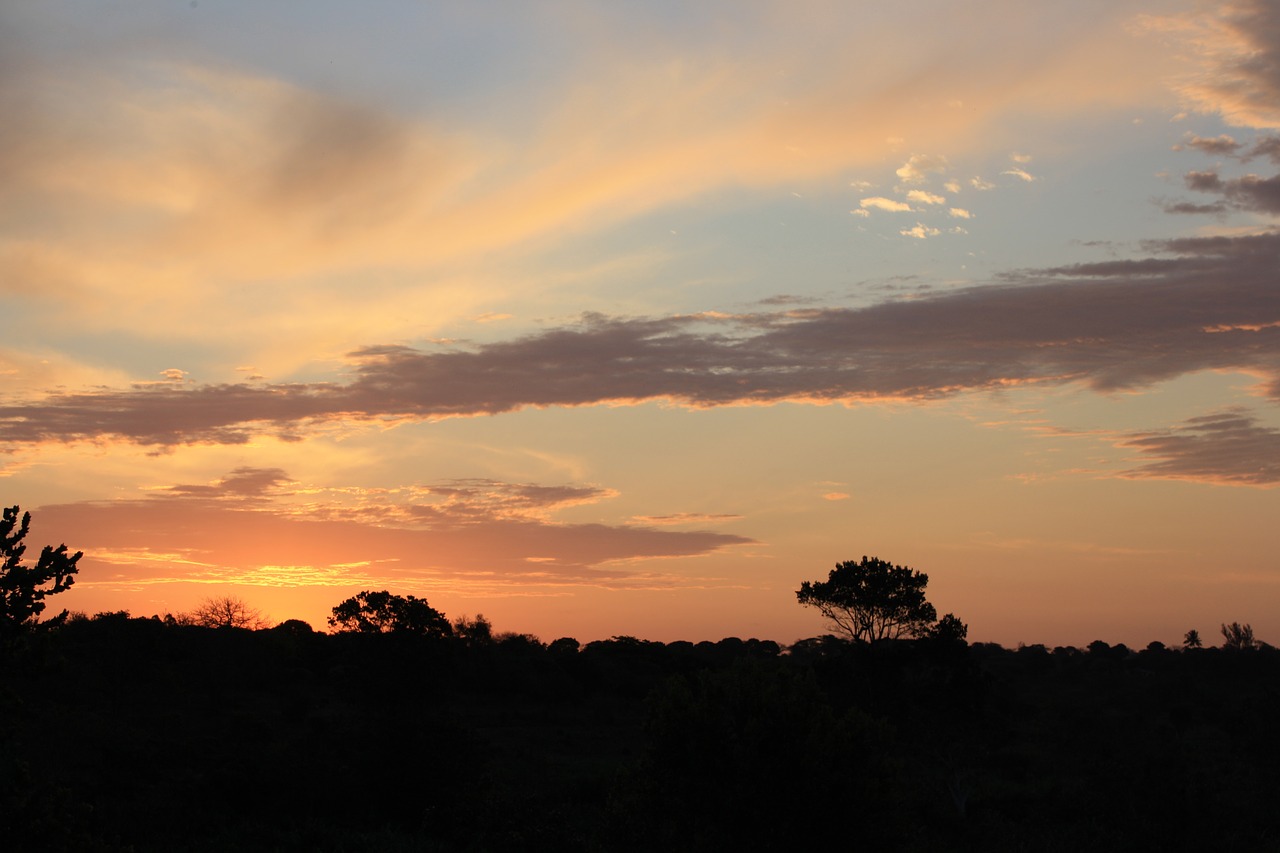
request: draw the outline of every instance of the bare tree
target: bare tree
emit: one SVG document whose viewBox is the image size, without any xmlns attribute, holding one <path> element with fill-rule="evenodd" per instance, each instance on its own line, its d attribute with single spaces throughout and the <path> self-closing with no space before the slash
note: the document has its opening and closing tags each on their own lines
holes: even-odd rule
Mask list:
<svg viewBox="0 0 1280 853">
<path fill-rule="evenodd" d="M 206 598 L 197 608 L 186 615 L 192 624 L 207 627 L 230 627 L 257 630 L 268 627 L 268 621 L 258 609 L 251 606 L 242 599 L 230 596 L 224 596 L 213 598 Z M 179 623 L 187 621 L 180 617 Z"/>
</svg>

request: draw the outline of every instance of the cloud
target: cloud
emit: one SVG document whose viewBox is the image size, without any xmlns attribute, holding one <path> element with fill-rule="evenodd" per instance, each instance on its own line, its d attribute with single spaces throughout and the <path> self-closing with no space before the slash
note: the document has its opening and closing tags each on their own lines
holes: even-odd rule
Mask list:
<svg viewBox="0 0 1280 853">
<path fill-rule="evenodd" d="M 944 172 L 950 166 L 947 158 L 941 155 L 919 154 L 913 154 L 903 166 L 896 170 L 896 176 L 906 184 L 918 184 L 927 181 L 930 175 Z"/>
<path fill-rule="evenodd" d="M 1186 174 L 1184 178 L 1188 188 L 1195 191 L 1218 193 L 1224 197 L 1226 205 L 1236 209 L 1280 214 L 1280 175 L 1265 178 L 1250 174 L 1237 178 L 1224 180 L 1215 172 L 1202 172 L 1194 171 Z"/>
<path fill-rule="evenodd" d="M 1001 174 L 1016 177 L 1026 182 L 1034 182 L 1036 178 L 1024 170 L 1019 168 L 1002 171 Z"/>
<path fill-rule="evenodd" d="M 675 60 L 667 33 L 607 31 L 622 18 L 572 15 L 571 32 L 600 29 L 599 38 L 574 38 L 556 63 L 526 77 L 458 70 L 468 97 L 439 101 L 366 69 L 340 85 L 310 87 L 288 54 L 248 57 L 209 32 L 208 51 L 167 40 L 164 33 L 133 40 L 120 35 L 154 27 L 144 13 L 114 15 L 99 35 L 92 24 L 53 35 L 40 13 L 24 14 L 6 30 L 0 86 L 0 210 L 11 211 L 0 237 L 0 289 L 42 309 L 22 343 L 49 339 L 48 330 L 90 323 L 100 335 L 140 342 L 134 351 L 182 340 L 255 364 L 268 376 L 281 376 L 361 342 L 437 335 L 555 277 L 552 248 L 671 206 L 726 192 L 806 188 L 882 166 L 891 136 L 959 158 L 987 151 L 994 131 L 1031 107 L 1058 120 L 1149 101 L 1162 85 L 1139 45 L 1114 52 L 1120 13 L 1099 2 L 1089 29 L 1052 28 L 998 13 L 1004 3 L 990 3 L 1001 25 L 960 46 L 950 36 L 974 11 L 938 10 L 908 56 L 864 29 L 857 13 L 813 16 L 742 13 L 745 28 L 767 24 L 770 39 L 717 40 L 718 50 Z M 922 108 L 953 88 L 974 92 L 962 110 Z M 84 56 L 65 55 L 66 45 L 84 42 Z M 1097 51 L 1099 61 L 1082 70 L 1080 57 Z M 936 61 L 944 50 L 959 50 L 953 61 Z M 1100 94 L 1093 76 L 1109 81 Z"/>
<path fill-rule="evenodd" d="M 1169 431 L 1131 433 L 1118 441 L 1118 446 L 1138 451 L 1145 464 L 1125 472 L 1122 476 L 1138 479 L 1171 479 L 1229 485 L 1274 486 L 1280 483 L 1280 431 L 1259 424 L 1257 418 L 1238 408 L 1189 419 Z"/>
<path fill-rule="evenodd" d="M 1180 82 L 1179 90 L 1189 106 L 1203 112 L 1218 113 L 1232 125 L 1259 128 L 1280 128 L 1280 6 L 1272 0 L 1235 0 L 1212 12 L 1202 9 L 1184 16 L 1148 17 L 1143 20 L 1149 28 L 1171 34 L 1188 46 L 1198 59 L 1198 70 Z"/>
<path fill-rule="evenodd" d="M 953 207 L 949 209 L 949 215 L 954 218 L 970 219 L 972 216 L 971 212 L 966 209 Z"/>
<path fill-rule="evenodd" d="M 941 233 L 939 229 L 932 227 L 926 226 L 918 221 L 915 226 L 909 229 L 902 229 L 899 233 L 904 236 L 908 236 L 918 239 L 926 239 L 933 236 L 936 236 Z"/>
<path fill-rule="evenodd" d="M 233 499 L 239 501 L 252 498 L 265 497 L 277 491 L 290 481 L 287 475 L 281 468 L 270 468 L 239 467 L 212 485 L 187 484 L 168 487 L 167 492 L 175 496 L 209 499 Z"/>
<path fill-rule="evenodd" d="M 1280 164 L 1280 136 L 1266 136 L 1259 139 L 1251 149 L 1248 154 L 1248 158 L 1266 157 L 1274 163 Z"/>
<path fill-rule="evenodd" d="M 1174 146 L 1174 150 L 1181 150 L 1185 147 L 1195 149 L 1203 153 L 1215 156 L 1235 156 L 1244 145 L 1225 133 L 1213 138 L 1205 138 L 1192 134 L 1187 134 L 1186 141 L 1182 144 Z"/>
<path fill-rule="evenodd" d="M 1227 211 L 1227 206 L 1221 202 L 1217 202 L 1210 204 L 1197 204 L 1185 202 L 1163 204 L 1162 209 L 1165 213 L 1176 214 L 1219 214 Z"/>
<path fill-rule="evenodd" d="M 664 515 L 653 515 L 635 516 L 634 520 L 644 524 L 658 526 L 715 523 L 738 520 L 742 519 L 742 515 L 732 514 L 691 513 L 687 512 Z"/>
<path fill-rule="evenodd" d="M 701 531 L 667 531 L 644 525 L 562 524 L 547 518 L 556 509 L 609 496 L 612 492 L 591 487 L 503 483 L 490 480 L 469 480 L 392 490 L 306 490 L 303 504 L 277 485 L 290 481 L 282 470 L 240 468 L 214 486 L 176 485 L 140 499 L 48 505 L 38 509 L 43 530 L 85 551 L 81 580 L 89 585 L 128 586 L 184 582 L 294 586 L 372 582 L 401 584 L 450 578 L 491 584 L 628 586 L 643 578 L 646 584 L 678 584 L 676 577 L 659 580 L 635 567 L 635 561 L 703 555 L 752 541 L 746 537 Z"/>
<path fill-rule="evenodd" d="M 982 191 L 994 189 L 996 185 L 979 177 L 976 176 L 971 178 L 969 184 L 975 189 Z"/>
<path fill-rule="evenodd" d="M 737 315 L 709 314 L 649 318 L 588 315 L 577 324 L 467 349 L 420 350 L 397 345 L 367 347 L 350 354 L 352 377 L 348 382 L 163 386 L 62 393 L 0 405 L 0 444 L 121 439 L 160 447 L 191 443 L 241 444 L 260 433 L 295 440 L 330 423 L 389 424 L 508 412 L 528 407 L 626 404 L 661 399 L 692 407 L 799 402 L 819 403 L 931 398 L 1029 383 L 1079 383 L 1101 392 L 1141 387 L 1203 369 L 1243 371 L 1260 376 L 1265 394 L 1280 401 L 1280 293 L 1274 274 L 1280 267 L 1280 231 L 1250 235 L 1176 239 L 1149 243 L 1147 257 L 1010 273 L 994 283 L 860 308 L 833 308 Z"/>
<path fill-rule="evenodd" d="M 860 207 L 864 210 L 873 208 L 893 212 L 908 212 L 912 209 L 909 204 L 884 197 L 861 198 Z"/>
<path fill-rule="evenodd" d="M 921 190 L 912 190 L 907 193 L 908 200 L 924 204 L 933 205 L 940 205 L 946 203 L 946 198 L 942 196 Z"/>
</svg>

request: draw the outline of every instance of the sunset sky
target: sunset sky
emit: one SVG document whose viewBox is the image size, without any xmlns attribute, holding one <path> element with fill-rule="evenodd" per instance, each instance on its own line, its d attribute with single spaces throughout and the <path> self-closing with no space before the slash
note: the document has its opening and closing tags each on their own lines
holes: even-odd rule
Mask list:
<svg viewBox="0 0 1280 853">
<path fill-rule="evenodd" d="M 1280 1 L 854 2 L 63 2 L 35 0 L 0 7 L 0 501 L 33 511 L 31 542 L 84 550 L 75 589 L 49 602 L 57 610 L 180 613 L 208 596 L 238 595 L 276 619 L 301 618 L 322 629 L 332 605 L 364 588 L 424 596 L 451 617 L 483 612 L 498 629 L 588 641 L 622 633 L 655 640 L 761 637 L 787 642 L 826 631 L 819 613 L 798 607 L 794 590 L 843 561 L 873 555 L 929 573 L 929 600 L 970 624 L 970 640 L 1059 644 L 1177 642 L 1193 627 L 1212 643 L 1221 622 L 1250 622 L 1260 640 L 1280 639 Z"/>
</svg>

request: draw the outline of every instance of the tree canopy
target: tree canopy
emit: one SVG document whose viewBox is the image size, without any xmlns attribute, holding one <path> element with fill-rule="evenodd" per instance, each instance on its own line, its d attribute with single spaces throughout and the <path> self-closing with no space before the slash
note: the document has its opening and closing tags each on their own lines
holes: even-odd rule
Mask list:
<svg viewBox="0 0 1280 853">
<path fill-rule="evenodd" d="M 46 607 L 44 597 L 65 591 L 72 586 L 82 551 L 69 556 L 65 543 L 57 547 L 45 546 L 35 566 L 25 566 L 22 561 L 26 548 L 23 542 L 29 531 L 31 513 L 23 513 L 19 524 L 20 506 L 4 507 L 0 525 L 0 556 L 4 557 L 0 569 L 0 636 L 16 634 L 40 624 L 40 615 Z M 66 616 L 66 611 L 45 624 L 60 623 Z"/>
<path fill-rule="evenodd" d="M 799 604 L 817 608 L 839 632 L 852 639 L 866 642 L 926 635 L 936 619 L 936 609 L 924 598 L 929 576 L 908 567 L 894 565 L 881 559 L 864 557 L 860 562 L 846 561 L 837 564 L 825 581 L 803 582 L 797 593 Z"/>
<path fill-rule="evenodd" d="M 328 624 L 338 632 L 349 633 L 389 633 L 439 637 L 452 636 L 452 629 L 447 618 L 429 605 L 427 601 L 413 596 L 401 596 L 385 591 L 363 591 L 334 607 Z"/>
</svg>

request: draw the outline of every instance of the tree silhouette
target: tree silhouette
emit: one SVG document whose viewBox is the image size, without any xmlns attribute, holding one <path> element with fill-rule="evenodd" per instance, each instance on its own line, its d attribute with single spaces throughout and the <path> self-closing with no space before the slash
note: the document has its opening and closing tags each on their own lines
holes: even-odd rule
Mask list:
<svg viewBox="0 0 1280 853">
<path fill-rule="evenodd" d="M 1251 625 L 1247 624 L 1241 626 L 1237 621 L 1227 625 L 1222 623 L 1221 632 L 1224 638 L 1223 648 L 1232 651 L 1250 650 L 1255 649 L 1257 645 Z"/>
<path fill-rule="evenodd" d="M 936 618 L 936 609 L 924 598 L 928 575 L 904 566 L 896 566 L 880 559 L 863 556 L 861 562 L 840 562 L 824 582 L 805 581 L 796 593 L 799 604 L 816 607 L 842 633 L 852 639 L 867 642 L 925 635 Z"/>
<path fill-rule="evenodd" d="M 327 624 L 336 631 L 342 633 L 391 633 L 438 637 L 452 636 L 452 630 L 448 620 L 442 613 L 431 607 L 425 599 L 396 595 L 385 591 L 363 591 L 334 607 Z"/>
<path fill-rule="evenodd" d="M 267 621 L 259 610 L 252 607 L 242 599 L 230 596 L 207 598 L 193 611 L 187 615 L 187 620 L 192 624 L 213 628 L 241 628 L 256 630 L 267 627 Z"/>
<path fill-rule="evenodd" d="M 1198 630 L 1194 629 L 1190 629 L 1184 636 L 1184 647 L 1189 648 L 1202 648 L 1202 642 Z"/>
<path fill-rule="evenodd" d="M 65 591 L 72 586 L 82 552 L 68 555 L 66 545 L 44 547 L 35 566 L 26 566 L 21 562 L 27 546 L 22 541 L 29 532 L 30 512 L 24 513 L 19 524 L 19 506 L 4 508 L 0 528 L 0 556 L 4 557 L 0 570 L 0 636 L 10 636 L 33 628 L 40 623 L 39 617 L 46 607 L 44 597 Z M 46 625 L 60 624 L 67 615 L 65 609 L 59 616 L 42 623 Z"/>
<path fill-rule="evenodd" d="M 482 615 L 478 613 L 474 619 L 464 615 L 455 619 L 452 625 L 453 636 L 469 646 L 484 646 L 492 644 L 493 640 L 492 623 Z"/>
<path fill-rule="evenodd" d="M 928 631 L 928 636 L 941 642 L 952 643 L 964 643 L 967 635 L 968 626 L 953 614 L 947 613 Z"/>
</svg>

